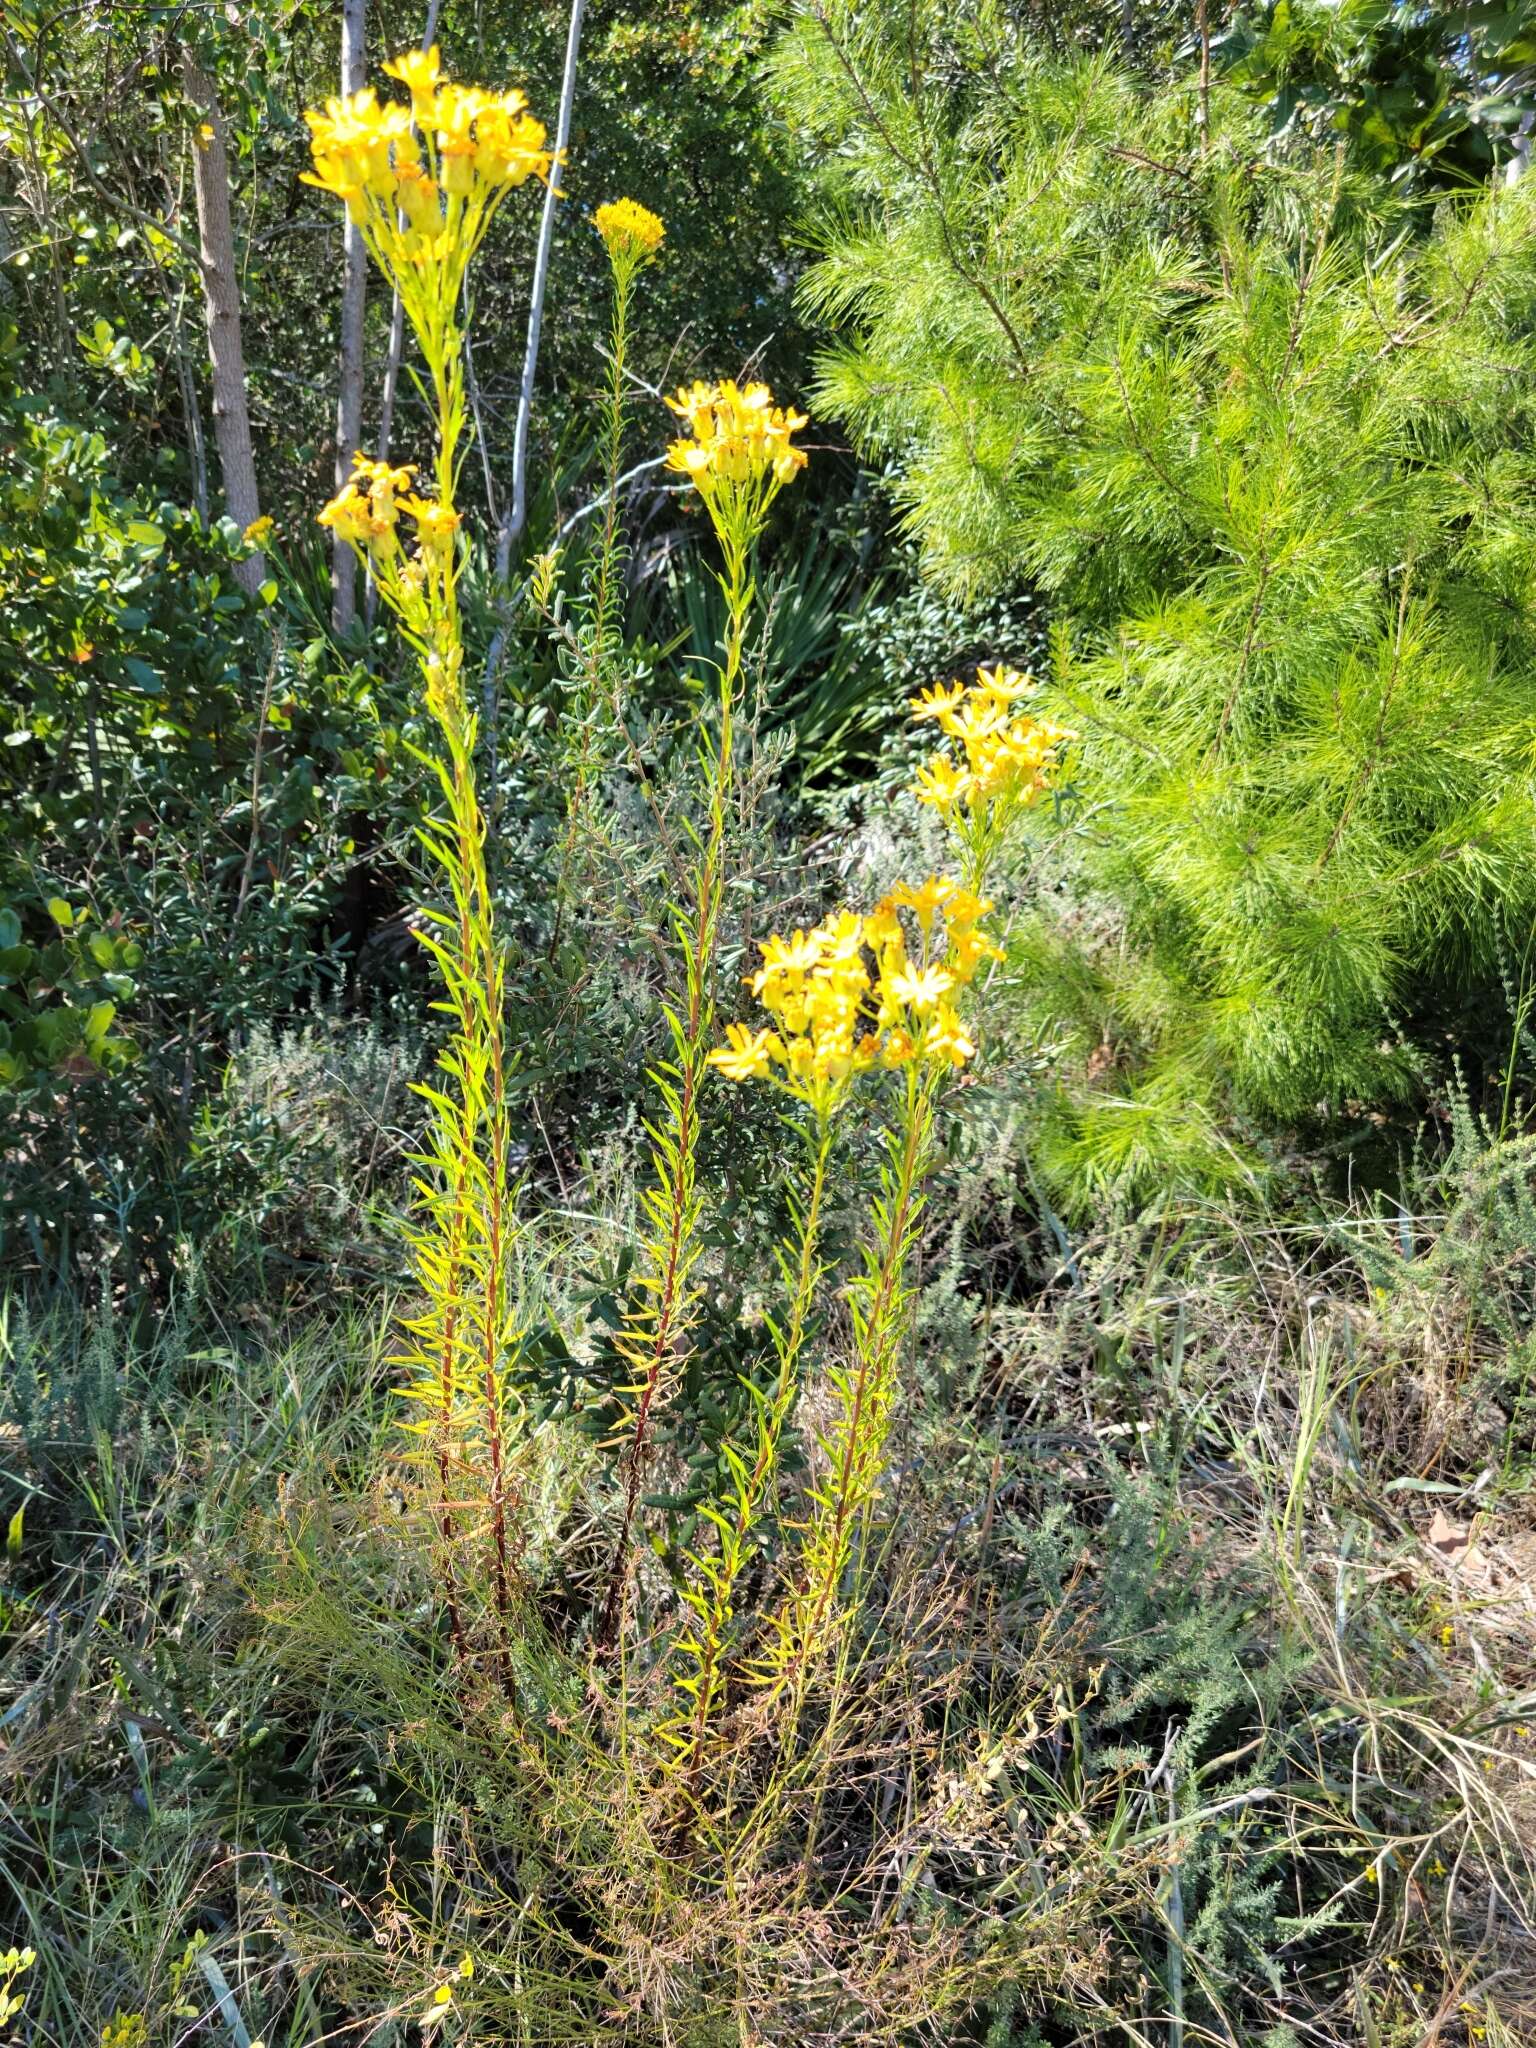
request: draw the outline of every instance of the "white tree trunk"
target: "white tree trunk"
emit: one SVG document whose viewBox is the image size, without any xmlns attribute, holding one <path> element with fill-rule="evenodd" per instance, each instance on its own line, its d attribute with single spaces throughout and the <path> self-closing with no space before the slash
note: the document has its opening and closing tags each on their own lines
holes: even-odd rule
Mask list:
<svg viewBox="0 0 1536 2048">
<path fill-rule="evenodd" d="M 543 313 L 561 176 L 558 161 L 551 173 L 545 196 L 531 289 L 529 321 L 515 430 L 511 503 L 498 540 L 495 577 L 503 587 L 508 579 L 512 546 L 523 530 L 526 518 L 528 440 Z M 555 142 L 557 159 L 568 145 L 586 0 L 572 0 Z"/>
<path fill-rule="evenodd" d="M 496 749 L 496 681 L 508 634 L 510 565 L 513 547 L 526 523 L 528 443 L 543 316 L 561 174 L 559 161 L 568 144 L 577 78 L 580 43 L 586 0 L 572 0 L 555 139 L 556 163 L 551 172 L 544 201 L 531 288 L 529 319 L 514 438 L 512 486 L 506 516 L 500 525 L 495 562 L 495 581 L 501 616 L 488 646 L 482 683 L 483 727 L 488 739 L 494 772 Z"/>
<path fill-rule="evenodd" d="M 228 158 L 223 119 L 212 83 L 187 47 L 182 49 L 183 86 L 200 119 L 193 151 L 201 265 L 211 370 L 213 431 L 223 480 L 225 509 L 236 525 L 245 530 L 260 516 L 243 355 L 239 294 L 231 216 Z M 236 582 L 253 595 L 265 578 L 265 558 L 257 553 L 236 566 Z"/>
<path fill-rule="evenodd" d="M 351 473 L 353 456 L 361 449 L 364 381 L 364 325 L 367 281 L 366 252 L 360 228 L 349 217 L 345 217 L 336 432 L 335 483 L 338 493 Z M 365 53 L 366 0 L 343 0 L 341 35 L 341 91 L 352 95 L 364 87 L 366 74 Z M 337 634 L 345 632 L 355 618 L 357 561 L 353 548 L 338 537 L 333 544 L 332 585 L 332 625 Z"/>
</svg>

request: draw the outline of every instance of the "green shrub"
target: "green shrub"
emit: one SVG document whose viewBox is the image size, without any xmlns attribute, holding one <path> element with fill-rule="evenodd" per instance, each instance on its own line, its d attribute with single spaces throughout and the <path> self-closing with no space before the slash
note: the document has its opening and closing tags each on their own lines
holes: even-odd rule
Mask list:
<svg viewBox="0 0 1536 2048">
<path fill-rule="evenodd" d="M 1536 909 L 1530 746 L 1536 709 L 1530 320 L 1536 301 L 1536 189 L 1528 182 L 1443 202 L 1422 234 L 1387 192 L 1337 156 L 1268 158 L 1247 104 L 1216 89 L 1205 129 L 1193 80 L 1152 96 L 1102 63 L 1041 64 L 985 8 L 926 10 L 915 46 L 884 14 L 836 3 L 804 12 L 777 53 L 780 93 L 828 154 L 841 207 L 805 289 L 848 333 L 821 361 L 821 402 L 900 468 L 899 496 L 935 580 L 962 590 L 1033 578 L 1055 614 L 1050 708 L 1079 730 L 1078 870 L 1064 912 L 1043 913 L 1024 945 L 1038 1021 L 1094 1062 L 1095 1086 L 1064 1107 L 1049 1160 L 1071 1194 L 1231 1173 L 1216 1114 L 1228 1103 L 1261 1120 L 1298 1120 L 1318 1102 L 1406 1093 L 1414 1068 L 1402 1027 L 1448 992 L 1494 985 L 1501 919 L 1520 930 Z"/>
</svg>

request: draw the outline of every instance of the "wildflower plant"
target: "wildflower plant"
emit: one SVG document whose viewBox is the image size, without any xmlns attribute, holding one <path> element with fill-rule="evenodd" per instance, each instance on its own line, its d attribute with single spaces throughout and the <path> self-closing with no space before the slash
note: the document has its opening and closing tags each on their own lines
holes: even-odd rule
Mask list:
<svg viewBox="0 0 1536 2048">
<path fill-rule="evenodd" d="M 466 426 L 462 313 L 468 266 L 507 190 L 556 168 L 521 97 L 453 86 L 431 50 L 385 68 L 409 90 L 409 107 L 356 94 L 312 116 L 316 182 L 342 199 L 401 300 L 423 355 L 437 433 L 431 471 L 364 458 L 320 520 L 355 549 L 416 659 L 436 743 L 423 755 L 437 803 L 420 836 L 443 893 L 421 920 L 449 1028 L 435 1077 L 421 1090 L 430 1111 L 409 1233 L 418 1303 L 403 1325 L 406 1366 L 457 1668 L 472 1659 L 486 1632 L 470 1594 L 486 1583 L 494 1668 L 515 1711 L 495 1710 L 496 1757 L 518 1759 L 522 1801 L 607 1847 L 571 1881 L 599 1883 L 603 1912 L 620 1915 L 608 1872 L 632 1865 L 650 1917 L 662 1912 L 686 1843 L 720 1861 L 731 1913 L 787 1828 L 805 1828 L 805 1870 L 847 1722 L 863 1713 L 850 1688 L 854 1638 L 914 1299 L 912 1275 L 946 1083 L 978 1055 L 970 1001 L 975 978 L 1000 956 L 984 882 L 1016 816 L 1049 784 L 1064 736 L 1011 710 L 1024 685 L 1003 668 L 943 705 L 942 728 L 964 751 L 964 788 L 942 809 L 962 871 L 896 887 L 868 913 L 843 907 L 814 926 L 768 937 L 749 981 L 760 1019 L 717 1026 L 717 996 L 737 773 L 737 728 L 757 547 L 778 496 L 805 468 L 804 414 L 778 405 L 762 383 L 695 382 L 666 401 L 680 425 L 664 461 L 702 506 L 718 545 L 726 624 L 708 684 L 693 789 L 671 812 L 683 835 L 669 844 L 672 989 L 630 1290 L 613 1343 L 620 1361 L 604 1547 L 585 1578 L 586 1606 L 562 1644 L 542 1613 L 525 1501 L 559 1483 L 560 1425 L 532 1411 L 527 1318 L 512 1272 L 524 1231 L 511 1181 L 506 961 L 493 916 L 459 598 L 465 536 L 454 491 Z M 706 1202 L 699 1152 L 714 1081 L 768 1087 L 783 1106 L 797 1157 L 777 1257 L 781 1296 L 763 1313 L 773 1370 L 764 1386 L 744 1377 L 747 1425 L 709 1453 L 717 1477 L 674 1564 L 672 1612 L 627 1627 L 642 1506 L 663 1416 L 685 1444 L 691 1424 L 676 1397 L 698 1320 Z M 614 278 L 611 378 L 604 402 L 602 519 L 571 628 L 559 624 L 569 778 L 562 906 L 604 759 L 603 719 L 624 735 L 620 507 L 631 298 L 665 239 L 661 221 L 639 203 L 618 199 L 593 213 Z M 884 1163 L 840 1316 L 822 1315 L 832 1271 L 823 1225 L 839 1135 L 853 1116 L 880 1126 Z M 806 1480 L 792 1485 L 786 1439 L 802 1384 L 815 1369 L 824 1395 Z M 542 556 L 531 579 L 536 608 L 554 617 L 557 563 Z M 452 2012 L 458 1979 L 432 1990 L 434 2020 Z M 465 1733 L 482 1725 L 474 1689 L 459 1699 Z"/>
<path fill-rule="evenodd" d="M 816 1443 L 821 1465 L 794 1533 L 796 1557 L 783 1592 L 742 1666 L 742 1676 L 773 1704 L 789 1696 L 788 1726 L 794 1730 L 817 1664 L 830 1654 L 837 1674 L 821 1742 L 829 1750 L 841 1709 L 846 1625 L 857 1599 L 849 1574 L 881 1480 L 912 1302 L 908 1273 L 934 1157 L 937 1108 L 945 1081 L 975 1057 L 978 1045 L 965 1013 L 966 995 L 979 970 L 1003 951 L 981 922 L 994 907 L 980 892 L 1019 818 L 1052 785 L 1069 733 L 1012 709 L 1029 684 L 1001 663 L 969 689 L 958 683 L 926 691 L 913 707 L 961 745 L 962 761 L 943 753 L 921 770 L 914 794 L 936 807 L 950 828 L 965 876 L 898 885 L 866 916 L 844 908 L 815 928 L 766 939 L 749 986 L 772 1021 L 759 1027 L 733 1022 L 709 1061 L 728 1081 L 765 1083 L 809 1113 L 800 1134 L 810 1165 L 805 1181 L 791 1196 L 792 1228 L 778 1254 L 791 1305 L 785 1330 L 771 1325 L 780 1370 L 771 1393 L 758 1401 L 755 1455 L 730 1454 L 731 1497 L 711 1517 L 719 1536 L 715 1554 L 689 1553 L 691 1625 L 679 1636 L 677 1685 L 691 1708 L 666 1731 L 696 1778 L 725 1661 L 733 1602 L 794 1398 L 800 1348 L 821 1266 L 817 1237 L 834 1125 L 863 1076 L 890 1076 L 894 1098 L 884 1116 L 884 1157 L 859 1270 L 846 1288 L 852 1343 L 826 1369 L 832 1419 Z"/>
<path fill-rule="evenodd" d="M 602 757 L 594 742 L 594 724 L 606 710 L 612 726 L 620 724 L 619 691 L 622 679 L 616 661 L 624 555 L 619 528 L 620 492 L 631 311 L 638 275 L 659 254 L 665 231 L 660 217 L 633 200 L 622 199 L 597 207 L 592 221 L 608 256 L 613 284 L 613 305 L 609 353 L 609 380 L 603 396 L 602 438 L 604 457 L 601 527 L 586 592 L 586 615 L 572 661 L 574 687 L 565 722 L 574 735 L 566 862 L 568 870 L 587 791 Z"/>
</svg>

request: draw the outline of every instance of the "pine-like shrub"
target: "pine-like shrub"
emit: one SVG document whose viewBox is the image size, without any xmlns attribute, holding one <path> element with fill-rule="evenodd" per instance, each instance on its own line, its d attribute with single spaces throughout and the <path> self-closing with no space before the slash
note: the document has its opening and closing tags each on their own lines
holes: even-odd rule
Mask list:
<svg viewBox="0 0 1536 2048">
<path fill-rule="evenodd" d="M 1042 63 L 987 5 L 888 10 L 811 0 L 778 47 L 782 101 L 823 150 L 832 206 L 807 296 L 845 332 L 821 363 L 820 405 L 898 467 L 903 508 L 936 581 L 969 592 L 1032 577 L 1055 615 L 1050 710 L 1078 730 L 1077 881 L 1036 918 L 1022 982 L 1043 1026 L 1095 1075 L 1057 1115 L 1050 1150 L 1059 1180 L 1078 1195 L 1230 1170 L 1220 1113 L 1294 1122 L 1320 1102 L 1404 1092 L 1413 1078 L 1412 1024 L 1444 997 L 1495 979 L 1499 931 L 1536 911 L 1532 744 L 1536 736 L 1531 314 L 1536 303 L 1536 185 L 1526 180 L 1414 212 L 1339 151 L 1269 155 L 1250 109 L 1193 76 L 1151 92 L 1101 62 Z"/>
</svg>

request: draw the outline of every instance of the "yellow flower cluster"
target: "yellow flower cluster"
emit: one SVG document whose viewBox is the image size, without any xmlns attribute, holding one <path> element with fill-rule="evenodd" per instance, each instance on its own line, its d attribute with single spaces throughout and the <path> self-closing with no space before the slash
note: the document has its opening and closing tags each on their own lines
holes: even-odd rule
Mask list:
<svg viewBox="0 0 1536 2048">
<path fill-rule="evenodd" d="M 355 456 L 353 476 L 341 493 L 317 515 L 317 520 L 370 559 L 376 569 L 400 553 L 399 520 L 402 512 L 410 517 L 415 527 L 417 564 L 423 569 L 442 570 L 451 561 L 454 535 L 460 524 L 459 515 L 436 500 L 419 497 L 410 491 L 415 469 L 371 460 L 360 452 Z"/>
<path fill-rule="evenodd" d="M 505 193 L 533 176 L 548 180 L 554 163 L 543 125 L 529 115 L 523 92 L 492 93 L 443 80 L 437 46 L 405 53 L 383 67 L 410 90 L 410 104 L 379 102 L 372 89 L 328 100 L 322 112 L 308 111 L 314 169 L 304 179 L 342 199 L 380 264 L 403 286 L 414 272 L 439 272 L 449 305 L 497 203 Z"/>
<path fill-rule="evenodd" d="M 597 207 L 593 217 L 595 227 L 612 257 L 618 261 L 650 258 L 655 254 L 664 239 L 664 227 L 659 217 L 641 204 L 626 197 Z"/>
<path fill-rule="evenodd" d="M 921 1061 L 960 1067 L 977 1049 L 956 1007 L 955 992 L 971 980 L 982 960 L 1000 957 L 1000 949 L 976 927 L 991 906 L 956 882 L 935 877 L 916 888 L 901 884 L 866 917 L 842 910 L 811 930 L 773 936 L 759 946 L 763 962 L 749 983 L 775 1025 L 754 1030 L 738 1023 L 727 1027 L 727 1045 L 710 1054 L 711 1063 L 732 1081 L 765 1078 L 797 1098 L 829 1109 L 854 1075 L 875 1067 L 894 1068 Z M 905 912 L 916 929 L 916 945 L 910 944 Z"/>
<path fill-rule="evenodd" d="M 911 701 L 914 720 L 934 720 L 946 736 L 960 743 L 960 752 L 940 751 L 919 770 L 916 788 L 919 800 L 947 816 L 960 803 L 976 809 L 1000 802 L 1032 804 L 1049 785 L 1050 772 L 1072 734 L 1049 721 L 1016 713 L 1015 704 L 1033 688 L 1029 679 L 1001 663 L 993 669 L 978 668 L 976 682 L 969 688 L 960 681 L 934 686 Z"/>
<path fill-rule="evenodd" d="M 807 424 L 807 416 L 774 405 L 771 390 L 762 382 L 741 386 L 729 379 L 716 383 L 697 381 L 665 401 L 672 412 L 687 423 L 688 436 L 670 443 L 666 466 L 687 476 L 707 496 L 722 485 L 755 488 L 767 483 L 774 490 L 792 480 L 807 463 L 806 453 L 793 445 L 791 436 Z"/>
</svg>

